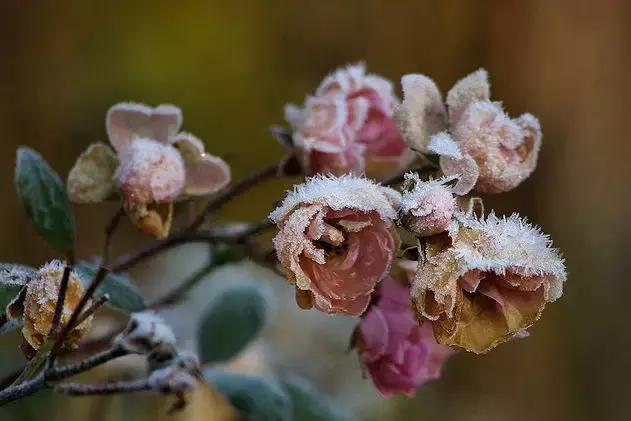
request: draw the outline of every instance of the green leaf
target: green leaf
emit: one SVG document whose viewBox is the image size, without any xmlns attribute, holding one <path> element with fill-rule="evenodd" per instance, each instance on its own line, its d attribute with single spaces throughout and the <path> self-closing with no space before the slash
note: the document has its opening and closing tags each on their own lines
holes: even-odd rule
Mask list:
<svg viewBox="0 0 631 421">
<path fill-rule="evenodd" d="M 21 328 L 23 324 L 23 322 L 22 317 L 16 319 L 5 321 L 2 324 L 0 321 L 0 336 L 5 335 L 16 330 Z"/>
<path fill-rule="evenodd" d="M 259 376 L 248 375 L 226 372 L 219 370 L 207 369 L 203 371 L 205 380 L 225 396 L 247 421 L 292 421 L 292 413 L 291 400 L 285 391 L 276 381 Z"/>
<path fill-rule="evenodd" d="M 259 333 L 265 324 L 269 310 L 269 305 L 261 286 L 252 282 L 248 283 L 237 284 L 222 288 L 210 301 L 202 320 L 199 333 L 200 357 L 204 363 L 212 363 L 226 361 L 233 357 L 245 348 Z"/>
<path fill-rule="evenodd" d="M 33 268 L 25 265 L 0 263 L 0 309 L 3 315 L 7 306 L 20 292 L 22 288 L 29 278 L 34 276 L 37 271 Z"/>
<path fill-rule="evenodd" d="M 349 414 L 328 396 L 324 395 L 305 380 L 294 376 L 283 379 L 282 383 L 289 396 L 292 401 L 293 415 L 293 420 L 308 421 L 348 421 L 353 419 Z"/>
<path fill-rule="evenodd" d="M 108 294 L 110 298 L 107 303 L 108 306 L 127 312 L 136 312 L 146 309 L 146 305 L 137 287 L 130 282 L 124 275 L 115 273 L 109 273 L 96 291 L 95 296 L 98 297 Z M 85 288 L 89 285 L 98 271 L 98 266 L 87 262 L 81 262 L 74 268 Z"/>
<path fill-rule="evenodd" d="M 36 229 L 50 244 L 61 252 L 67 254 L 72 252 L 74 245 L 74 223 L 69 200 L 60 177 L 54 172 L 43 158 L 35 151 L 27 147 L 20 147 L 17 151 L 17 157 L 15 175 L 15 180 L 18 193 L 23 206 L 33 225 Z"/>
</svg>

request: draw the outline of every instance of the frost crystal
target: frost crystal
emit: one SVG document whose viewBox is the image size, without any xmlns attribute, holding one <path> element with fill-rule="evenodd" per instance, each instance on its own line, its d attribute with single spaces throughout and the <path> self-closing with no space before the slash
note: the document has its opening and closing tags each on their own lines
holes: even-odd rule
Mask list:
<svg viewBox="0 0 631 421">
<path fill-rule="evenodd" d="M 383 220 L 392 220 L 397 218 L 395 207 L 398 207 L 400 200 L 400 194 L 391 188 L 381 186 L 366 178 L 349 175 L 339 177 L 325 176 L 316 176 L 308 179 L 305 183 L 295 186 L 293 191 L 289 191 L 281 205 L 268 216 L 272 221 L 278 223 L 290 213 L 293 209 L 302 204 L 314 204 L 327 206 L 334 210 L 340 210 L 348 208 L 363 212 L 376 211 Z"/>
</svg>

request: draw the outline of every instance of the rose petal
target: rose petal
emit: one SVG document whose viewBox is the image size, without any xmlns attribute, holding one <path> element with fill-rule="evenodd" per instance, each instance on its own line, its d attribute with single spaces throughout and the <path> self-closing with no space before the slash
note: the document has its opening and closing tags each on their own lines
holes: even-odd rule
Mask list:
<svg viewBox="0 0 631 421">
<path fill-rule="evenodd" d="M 171 139 L 171 143 L 176 145 L 182 156 L 184 161 L 186 174 L 186 180 L 183 192 L 186 195 L 204 195 L 213 193 L 223 188 L 230 182 L 231 176 L 230 168 L 225 161 L 218 157 L 205 153 L 203 143 L 199 139 L 192 135 L 187 133 L 181 133 Z"/>
<path fill-rule="evenodd" d="M 471 102 L 487 100 L 490 98 L 490 85 L 488 79 L 488 73 L 483 69 L 479 69 L 460 80 L 454 85 L 448 93 L 446 101 L 448 106 L 449 114 L 449 119 L 450 125 L 455 125 L 458 121 L 466 108 Z"/>
<path fill-rule="evenodd" d="M 144 104 L 132 103 L 120 103 L 113 106 L 108 110 L 106 118 L 106 128 L 110 141 L 117 153 L 123 153 L 134 137 L 144 137 L 165 143 L 180 130 L 182 123 L 182 111 L 175 105 L 163 104 L 153 108 Z"/>
</svg>

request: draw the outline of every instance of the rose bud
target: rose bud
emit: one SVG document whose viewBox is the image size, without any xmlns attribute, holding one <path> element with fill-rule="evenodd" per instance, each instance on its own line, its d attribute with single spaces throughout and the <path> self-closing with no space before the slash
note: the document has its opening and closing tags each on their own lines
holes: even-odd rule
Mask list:
<svg viewBox="0 0 631 421">
<path fill-rule="evenodd" d="M 57 260 L 53 260 L 39 269 L 27 285 L 24 307 L 24 321 L 22 332 L 24 339 L 34 350 L 38 350 L 50 333 L 62 278 L 66 264 Z M 65 299 L 60 321 L 60 325 L 65 325 L 69 320 L 73 312 L 84 294 L 84 289 L 80 280 L 75 272 L 71 271 L 69 276 Z M 92 315 L 68 332 L 63 345 L 64 348 L 72 348 L 87 332 L 91 328 Z"/>
<path fill-rule="evenodd" d="M 454 351 L 446 346 L 438 344 L 434 338 L 431 324 L 427 321 L 420 325 L 411 306 L 409 287 L 389 276 L 380 285 L 377 291 L 376 301 L 363 316 L 358 329 L 357 344 L 361 363 L 365 371 L 383 396 L 388 397 L 398 393 L 410 396 L 414 394 L 415 390 L 428 381 L 440 378 L 442 366 Z"/>
<path fill-rule="evenodd" d="M 285 106 L 285 117 L 293 131 L 293 147 L 307 175 L 324 174 L 342 175 L 351 172 L 358 175 L 365 173 L 372 177 L 384 177 L 397 172 L 408 166 L 414 158 L 414 154 L 410 151 L 398 130 L 393 118 L 394 110 L 398 103 L 391 82 L 379 76 L 367 74 L 363 65 L 359 64 L 340 69 L 326 77 L 318 88 L 314 96 L 309 96 L 302 108 L 291 104 Z"/>
<path fill-rule="evenodd" d="M 112 197 L 117 191 L 120 195 L 126 212 L 139 229 L 148 234 L 160 238 L 166 237 L 170 229 L 173 203 L 186 197 L 211 194 L 224 187 L 230 180 L 230 169 L 224 161 L 205 152 L 203 143 L 192 135 L 179 131 L 182 124 L 182 114 L 180 109 L 172 105 L 160 105 L 155 108 L 133 103 L 119 103 L 109 109 L 106 120 L 107 133 L 114 150 L 102 143 L 93 144 L 80 156 L 68 176 L 67 185 L 70 199 L 77 203 L 97 203 Z"/>
<path fill-rule="evenodd" d="M 394 256 L 399 246 L 399 239 L 393 223 L 400 198 L 397 192 L 389 188 L 378 185 L 367 179 L 348 175 L 339 178 L 318 176 L 309 179 L 289 192 L 280 206 L 270 214 L 270 219 L 277 224 L 279 231 L 273 241 L 278 258 L 290 282 L 296 285 L 298 302 L 304 309 L 311 306 L 328 313 L 361 314 L 369 304 L 371 294 L 376 286 L 388 273 Z"/>
<path fill-rule="evenodd" d="M 449 240 L 437 239 L 426 246 L 425 263 L 421 258 L 412 286 L 411 296 L 421 317 L 431 320 L 437 341 L 442 344 L 460 347 L 476 353 L 484 353 L 501 343 L 517 337 L 538 320 L 546 304 L 560 298 L 566 277 L 564 262 L 556 249 L 552 248 L 549 238 L 515 214 L 508 218 L 498 218 L 492 213 L 485 219 L 479 219 L 458 213 L 448 230 Z"/>
<path fill-rule="evenodd" d="M 175 355 L 175 350 L 176 338 L 171 328 L 153 311 L 145 311 L 132 314 L 127 327 L 115 340 L 116 345 L 130 353 L 141 354 L 151 354 L 162 358 L 171 357 Z"/>
<path fill-rule="evenodd" d="M 446 230 L 457 207 L 457 203 L 450 187 L 446 183 L 452 180 L 445 177 L 437 180 L 422 181 L 416 173 L 407 173 L 405 177 L 404 187 L 399 214 L 400 221 L 407 230 L 422 237 L 438 234 Z"/>
</svg>

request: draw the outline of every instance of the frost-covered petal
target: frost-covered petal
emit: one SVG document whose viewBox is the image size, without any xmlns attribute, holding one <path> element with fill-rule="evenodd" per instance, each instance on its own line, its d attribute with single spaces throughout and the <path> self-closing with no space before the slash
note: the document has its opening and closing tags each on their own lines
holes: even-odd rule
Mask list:
<svg viewBox="0 0 631 421">
<path fill-rule="evenodd" d="M 459 120 L 462 114 L 469 104 L 476 101 L 488 100 L 490 97 L 490 85 L 488 79 L 488 74 L 486 70 L 482 69 L 478 69 L 457 82 L 448 93 L 446 100 L 448 108 L 450 125 L 456 124 Z"/>
<path fill-rule="evenodd" d="M 283 219 L 295 208 L 302 204 L 315 204 L 327 206 L 334 210 L 341 210 L 347 208 L 362 212 L 376 211 L 383 220 L 394 220 L 397 216 L 395 208 L 399 206 L 400 194 L 395 190 L 387 187 L 381 186 L 366 178 L 348 175 L 339 177 L 316 176 L 308 179 L 305 183 L 295 186 L 287 195 L 279 207 L 268 216 L 271 220 L 277 223 Z"/>
<path fill-rule="evenodd" d="M 102 143 L 94 143 L 87 148 L 78 158 L 75 164 L 68 174 L 67 183 L 67 189 L 70 200 L 76 203 L 97 203 L 105 200 L 114 194 L 116 190 L 114 178 L 114 174 L 118 164 L 118 159 L 116 155 L 109 146 Z"/>
<path fill-rule="evenodd" d="M 144 104 L 128 102 L 130 103 L 119 103 L 113 106 L 108 110 L 106 118 L 106 128 L 109 139 L 114 148 L 119 154 L 125 151 L 135 137 L 149 138 L 160 142 L 165 143 L 180 130 L 182 123 L 182 113 L 179 107 L 168 104 L 161 104 L 154 108 Z"/>
<path fill-rule="evenodd" d="M 431 137 L 427 147 L 429 152 L 436 154 L 440 156 L 440 166 L 445 176 L 457 176 L 458 180 L 453 188 L 453 192 L 458 195 L 464 195 L 470 192 L 476 184 L 479 176 L 479 170 L 478 165 L 474 159 L 470 156 L 462 153 L 458 144 L 445 132 L 441 132 Z"/>
<path fill-rule="evenodd" d="M 402 102 L 395 111 L 395 119 L 400 131 L 410 147 L 418 151 L 426 151 L 427 143 L 430 136 L 446 128 L 446 112 L 440 92 L 434 81 L 424 75 L 416 74 L 409 74 L 402 77 L 401 82 L 404 96 Z"/>
<path fill-rule="evenodd" d="M 223 188 L 230 182 L 231 176 L 230 168 L 224 160 L 211 154 L 205 153 L 203 144 L 199 139 L 192 135 L 187 133 L 181 133 L 170 140 L 178 149 L 184 161 L 186 175 L 186 179 L 183 194 L 188 195 L 204 195 L 213 193 Z"/>
</svg>

